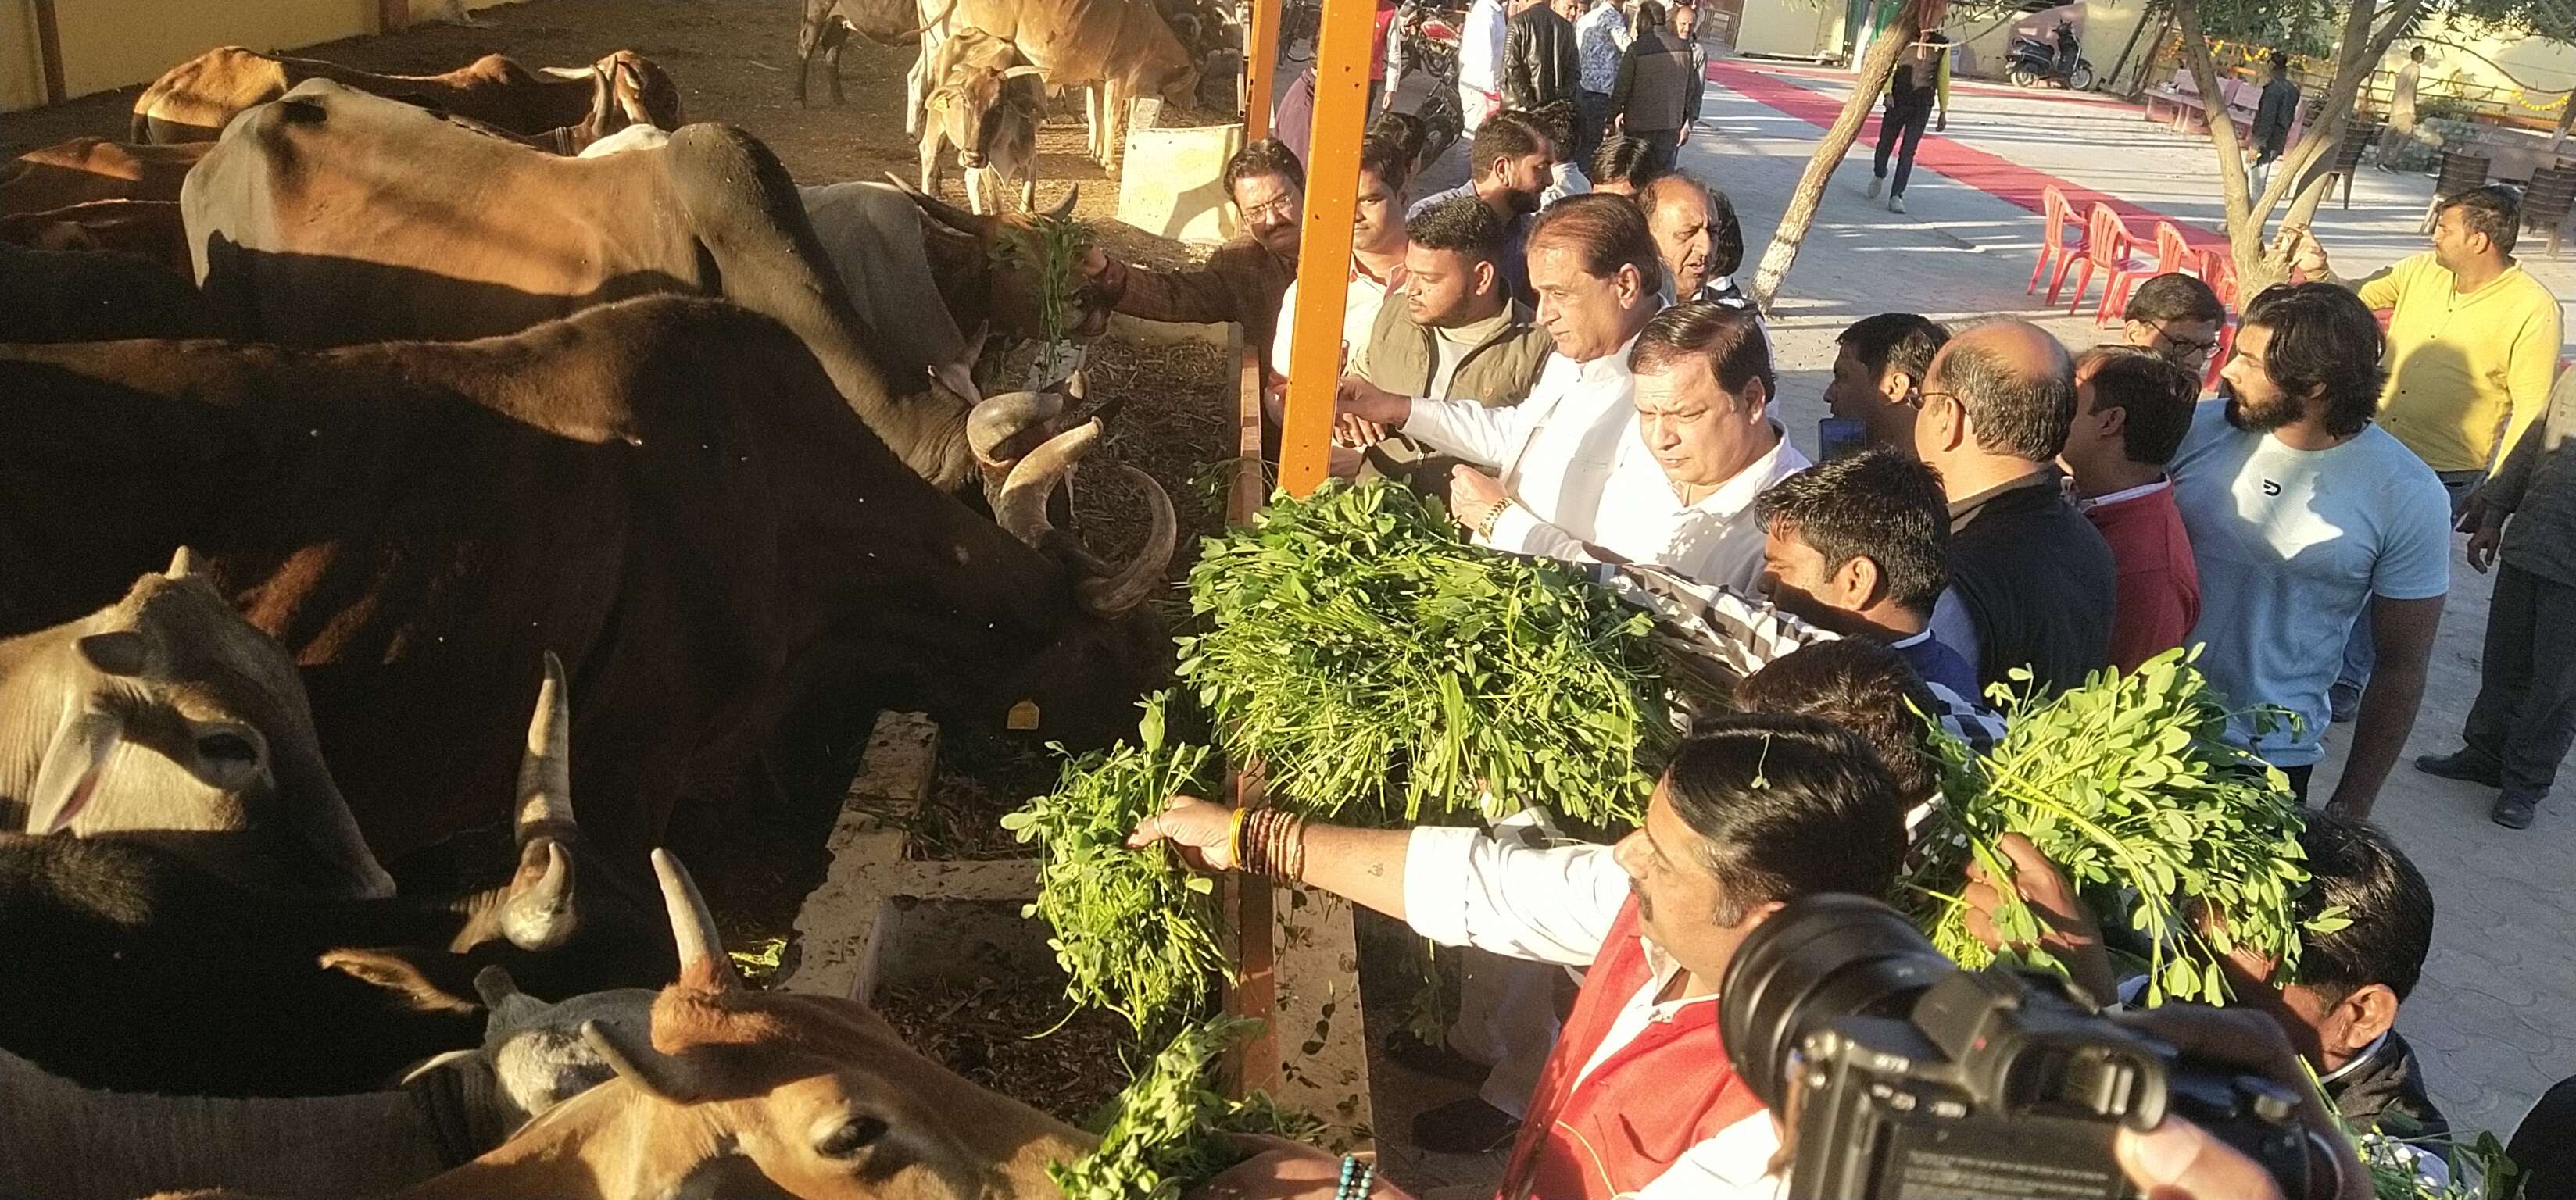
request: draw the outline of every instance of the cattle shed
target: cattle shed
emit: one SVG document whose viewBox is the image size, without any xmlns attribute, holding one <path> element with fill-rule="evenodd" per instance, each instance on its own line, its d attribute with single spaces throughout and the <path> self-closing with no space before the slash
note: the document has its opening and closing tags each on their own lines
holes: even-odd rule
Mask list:
<svg viewBox="0 0 2576 1200">
<path fill-rule="evenodd" d="M 18 111 L 82 95 L 151 82 L 167 70 L 216 46 L 235 45 L 266 52 L 284 52 L 348 37 L 398 31 L 420 20 L 509 3 L 515 0 L 0 0 L 0 111 Z"/>
</svg>

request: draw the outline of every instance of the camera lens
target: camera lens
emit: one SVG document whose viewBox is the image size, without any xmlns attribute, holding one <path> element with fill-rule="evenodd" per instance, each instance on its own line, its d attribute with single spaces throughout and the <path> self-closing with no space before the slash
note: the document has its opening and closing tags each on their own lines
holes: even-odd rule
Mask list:
<svg viewBox="0 0 2576 1200">
<path fill-rule="evenodd" d="M 1917 994 L 1959 969 L 1898 913 L 1877 901 L 1855 894 L 1821 894 L 1793 900 L 1758 926 L 1733 955 L 1720 990 L 1720 1036 L 1737 1073 L 1771 1110 L 1784 1111 L 1787 1057 L 1812 1030 L 1843 1016 L 1901 1016 Z"/>
</svg>

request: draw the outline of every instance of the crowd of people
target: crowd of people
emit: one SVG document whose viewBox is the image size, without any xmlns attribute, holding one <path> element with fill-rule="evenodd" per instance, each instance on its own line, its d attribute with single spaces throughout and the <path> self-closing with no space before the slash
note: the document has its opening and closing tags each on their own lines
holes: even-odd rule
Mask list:
<svg viewBox="0 0 2576 1200">
<path fill-rule="evenodd" d="M 1302 879 L 1469 951 L 1469 1013 L 1445 1044 L 1389 1047 L 1403 1061 L 1484 1082 L 1478 1097 L 1424 1113 L 1412 1135 L 1435 1150 L 1511 1150 L 1504 1194 L 1555 1197 L 1774 1195 L 1779 1131 L 1718 1052 L 1713 998 L 1732 951 L 1770 912 L 1807 893 L 1886 894 L 1937 782 L 1918 712 L 1990 744 L 1992 688 L 2055 692 L 2184 646 L 2235 710 L 2227 738 L 2279 772 L 2304 806 L 2332 724 L 2353 722 L 2349 758 L 2307 823 L 2308 913 L 2340 906 L 2350 922 L 2309 940 L 2294 973 L 2241 955 L 2229 984 L 2248 1010 L 2268 1014 L 2353 1128 L 2439 1134 L 2445 1127 L 2395 1021 L 2431 946 L 2433 899 L 2422 875 L 2368 817 L 2416 719 L 2459 528 L 2477 571 L 2498 563 L 2480 692 L 2455 753 L 2418 759 L 2417 770 L 2495 787 L 2494 822 L 2526 828 L 2576 733 L 2576 609 L 2576 478 L 2560 452 L 2576 421 L 2576 374 L 2560 375 L 2558 302 L 2516 264 L 2517 195 L 2487 186 L 2442 201 L 2429 252 L 2349 281 L 2305 228 L 2283 231 L 2301 280 L 2265 289 L 2232 315 L 2200 278 L 2163 274 L 2136 287 L 2114 342 L 2071 349 L 2032 323 L 1874 313 L 1841 330 L 1825 402 L 1862 442 L 1813 463 L 1786 436 L 1768 330 L 1734 285 L 1744 238 L 1726 194 L 1673 161 L 1696 110 L 1656 78 L 1690 27 L 1649 0 L 1613 52 L 1617 8 L 1478 2 L 1459 87 L 1474 126 L 1463 185 L 1404 202 L 1420 157 L 1419 128 L 1380 114 L 1363 150 L 1335 419 L 1335 474 L 1390 479 L 1436 496 L 1477 544 L 1583 564 L 1682 606 L 1719 658 L 1741 671 L 1737 713 L 1702 720 L 1654 791 L 1642 826 L 1614 845 L 1552 844 L 1524 828 L 1365 830 L 1306 823 L 1284 831 Z M 1085 267 L 1122 310 L 1151 319 L 1241 322 L 1276 378 L 1286 363 L 1304 167 L 1284 146 L 1255 142 L 1224 176 L 1247 230 L 1197 269 L 1156 273 L 1095 256 Z M 2126 992 L 2065 880 L 2024 844 L 2010 885 L 1980 879 L 1971 904 L 2009 885 L 2048 920 L 2044 938 L 2087 996 L 2110 1005 Z M 1207 868 L 1240 865 L 1242 824 L 1221 806 L 1179 796 L 1133 840 L 1170 839 Z M 2121 1143 L 2133 1180 L 2218 1196 L 2174 1175 L 2224 1156 L 2177 1130 Z M 1909 80 L 1891 199 L 1947 81 L 1934 56 Z M 1313 1167 L 1282 1151 L 1253 1195 L 1289 1195 Z M 1586 969 L 1568 1011 L 1551 1002 L 1563 966 Z M 2230 328 L 2214 396 L 2201 387 Z"/>
</svg>

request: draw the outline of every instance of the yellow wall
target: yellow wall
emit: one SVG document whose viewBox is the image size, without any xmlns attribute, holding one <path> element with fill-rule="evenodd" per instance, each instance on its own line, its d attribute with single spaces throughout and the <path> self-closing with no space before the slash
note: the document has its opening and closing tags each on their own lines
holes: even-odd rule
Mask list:
<svg viewBox="0 0 2576 1200">
<path fill-rule="evenodd" d="M 1735 48 L 1738 53 L 1802 58 L 1820 55 L 1838 47 L 1845 6 L 1838 3 L 1821 3 L 1816 0 L 1743 0 L 1742 17 L 1736 33 Z"/>
<path fill-rule="evenodd" d="M 289 51 L 319 43 L 378 31 L 378 0 L 58 0 L 56 6 L 67 94 L 74 97 L 154 80 L 169 68 L 217 46 L 238 45 L 261 51 Z M 43 81 L 31 0 L 0 0 L 0 109 L 17 110 L 43 102 Z M 415 12 L 435 9 L 434 0 L 414 0 Z M 469 8 L 483 8 L 505 0 L 468 0 Z"/>
</svg>

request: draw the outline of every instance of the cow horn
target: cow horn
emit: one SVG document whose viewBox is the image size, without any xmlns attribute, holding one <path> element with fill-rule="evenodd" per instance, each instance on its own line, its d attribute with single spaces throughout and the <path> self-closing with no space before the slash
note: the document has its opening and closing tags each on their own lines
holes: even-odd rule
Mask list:
<svg viewBox="0 0 2576 1200">
<path fill-rule="evenodd" d="M 537 69 L 541 74 L 567 80 L 592 78 L 597 70 L 596 65 L 580 67 L 542 66 Z"/>
<path fill-rule="evenodd" d="M 664 1102 L 683 1105 L 692 1103 L 700 1093 L 695 1071 L 687 1060 L 657 1050 L 646 1040 L 633 1040 L 614 1026 L 596 1019 L 584 1020 L 579 1027 L 582 1037 L 618 1074 L 649 1095 Z"/>
<path fill-rule="evenodd" d="M 175 550 L 168 568 L 165 572 L 165 578 L 172 580 L 179 580 L 187 578 L 197 573 L 196 558 L 191 548 L 185 545 L 179 545 Z"/>
<path fill-rule="evenodd" d="M 1019 78 L 1043 75 L 1043 70 L 1037 66 L 1025 64 L 1007 68 L 1003 73 L 1002 77 L 1005 82 Z"/>
<path fill-rule="evenodd" d="M 564 669 L 558 656 L 550 650 L 543 654 L 544 675 L 528 731 L 518 782 L 516 836 L 521 846 L 541 832 L 560 835 L 570 832 L 576 823 L 570 796 L 569 747 L 570 713 Z"/>
<path fill-rule="evenodd" d="M 679 983 L 683 986 L 726 991 L 740 990 L 741 984 L 722 945 L 721 935 L 701 894 L 685 867 L 665 850 L 655 849 L 651 856 L 673 932 L 679 965 Z"/>
<path fill-rule="evenodd" d="M 1026 448 L 1013 445 L 1014 440 L 1043 427 L 1062 413 L 1062 397 L 1050 392 L 1022 391 L 993 396 L 974 406 L 968 418 L 967 431 L 970 448 L 979 462 L 1005 468 L 1021 457 Z"/>
<path fill-rule="evenodd" d="M 539 836 L 522 846 L 519 866 L 500 918 L 501 932 L 513 945 L 524 951 L 539 952 L 558 948 L 567 943 L 580 926 L 575 879 L 569 856 L 561 843 L 551 836 Z"/>
<path fill-rule="evenodd" d="M 64 719 L 41 759 L 26 818 L 26 831 L 45 836 L 70 827 L 94 795 L 100 773 L 122 737 L 122 724 L 115 716 L 91 707 L 74 713 L 67 703 Z"/>
<path fill-rule="evenodd" d="M 887 177 L 933 219 L 955 231 L 979 238 L 987 236 L 990 231 L 989 224 L 994 218 L 981 217 L 936 197 L 925 194 L 910 182 L 889 171 Z"/>
<path fill-rule="evenodd" d="M 996 523 L 1031 548 L 1043 548 L 1054 529 L 1045 512 L 1048 500 L 1056 487 L 1097 443 L 1103 428 L 1095 419 L 1047 439 L 1013 466 L 993 504 Z"/>
<path fill-rule="evenodd" d="M 1076 598 L 1089 613 L 1102 618 L 1116 618 L 1137 607 L 1159 587 L 1177 542 L 1177 520 L 1169 496 L 1152 476 L 1129 464 L 1119 464 L 1119 469 L 1144 492 L 1152 518 L 1147 539 L 1134 557 L 1115 575 L 1085 579 L 1075 583 Z"/>
<path fill-rule="evenodd" d="M 1066 219 L 1072 212 L 1079 196 L 1079 184 L 1068 187 L 1068 191 L 1059 203 L 1043 214 L 1050 219 L 1060 221 Z"/>
</svg>

